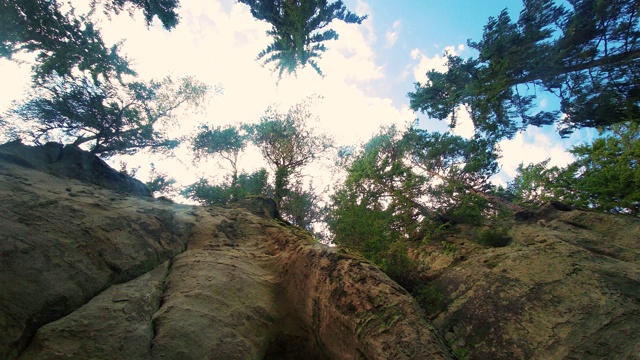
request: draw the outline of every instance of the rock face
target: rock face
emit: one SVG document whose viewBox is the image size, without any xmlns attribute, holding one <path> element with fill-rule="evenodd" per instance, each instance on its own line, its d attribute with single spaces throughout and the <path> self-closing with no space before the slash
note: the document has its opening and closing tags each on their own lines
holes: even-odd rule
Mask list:
<svg viewBox="0 0 640 360">
<path fill-rule="evenodd" d="M 367 261 L 315 243 L 307 233 L 274 219 L 274 207 L 265 199 L 255 199 L 235 208 L 206 208 L 171 204 L 148 197 L 134 196 L 64 176 L 51 176 L 51 163 L 41 159 L 50 149 L 24 148 L 34 156 L 0 146 L 0 359 L 205 359 L 452 359 L 451 352 L 412 298 L 401 288 Z"/>
<path fill-rule="evenodd" d="M 19 140 L 0 145 L 0 160 L 59 176 L 78 180 L 88 183 L 97 185 L 104 188 L 135 195 L 150 197 L 152 193 L 146 185 L 140 181 L 127 176 L 113 169 L 98 157 L 80 149 L 76 146 L 70 145 L 63 146 L 62 144 L 51 142 L 41 146 L 32 146 L 24 145 Z"/>
<path fill-rule="evenodd" d="M 584 212 L 550 205 L 536 212 L 519 215 L 509 227 L 510 245 L 493 249 L 476 244 L 477 229 L 459 228 L 446 239 L 456 245 L 444 251 L 438 241 L 414 256 L 430 266 L 426 272 L 444 301 L 428 315 L 429 322 L 409 294 L 364 259 L 315 243 L 307 233 L 280 221 L 274 204 L 266 199 L 249 199 L 228 208 L 183 206 L 152 199 L 143 184 L 123 176 L 96 158 L 76 148 L 52 144 L 34 148 L 15 143 L 0 146 L 0 359 L 452 359 L 451 346 L 460 359 L 640 359 L 640 218 Z"/>
<path fill-rule="evenodd" d="M 440 251 L 433 251 L 424 261 L 431 264 L 430 274 L 445 298 L 443 308 L 434 312 L 431 317 L 434 324 L 458 353 L 464 353 L 472 359 L 640 359 L 640 234 L 640 219 L 626 216 L 601 214 L 575 210 L 561 211 L 549 205 L 537 212 L 531 219 L 514 223 L 509 232 L 512 241 L 507 247 L 493 248 L 481 247 L 468 239 L 472 238 L 461 233 L 450 238 L 458 249 L 454 255 L 445 255 Z"/>
</svg>

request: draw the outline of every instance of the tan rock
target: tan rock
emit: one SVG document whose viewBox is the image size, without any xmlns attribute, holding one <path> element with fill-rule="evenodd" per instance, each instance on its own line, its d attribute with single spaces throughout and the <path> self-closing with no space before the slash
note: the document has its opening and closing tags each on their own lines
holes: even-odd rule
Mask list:
<svg viewBox="0 0 640 360">
<path fill-rule="evenodd" d="M 454 349 L 467 352 L 470 359 L 640 359 L 640 277 L 640 219 L 581 211 L 557 211 L 547 208 L 542 210 L 543 219 L 515 223 L 509 232 L 513 240 L 511 244 L 502 248 L 479 248 L 467 240 L 466 245 L 457 240 L 461 248 L 472 247 L 463 260 L 456 261 L 447 267 L 429 270 L 438 274 L 434 284 L 444 292 L 446 309 L 433 313 L 434 326 L 447 336 Z M 538 224 L 544 220 L 544 228 Z"/>
<path fill-rule="evenodd" d="M 249 209 L 235 208 L 230 209 L 183 206 L 149 198 L 125 195 L 67 178 L 55 177 L 28 167 L 0 161 L 0 337 L 0 358 L 46 359 L 51 358 L 106 359 L 398 359 L 452 358 L 450 352 L 411 297 L 377 268 L 360 258 L 338 253 L 334 249 L 314 243 L 309 234 L 270 217 L 277 214 L 268 201 L 257 199 L 243 205 Z"/>
</svg>

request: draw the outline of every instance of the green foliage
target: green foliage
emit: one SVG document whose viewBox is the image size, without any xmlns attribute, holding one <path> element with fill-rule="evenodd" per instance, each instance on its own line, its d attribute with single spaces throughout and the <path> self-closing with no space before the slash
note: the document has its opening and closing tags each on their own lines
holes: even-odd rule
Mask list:
<svg viewBox="0 0 640 360">
<path fill-rule="evenodd" d="M 200 132 L 192 139 L 192 149 L 194 153 L 195 161 L 201 160 L 204 156 L 217 155 L 228 161 L 232 168 L 231 182 L 232 196 L 235 200 L 240 198 L 240 187 L 238 183 L 238 161 L 240 153 L 247 146 L 247 134 L 243 133 L 241 129 L 232 126 L 222 127 L 216 127 L 211 129 L 206 125 L 200 126 Z"/>
<path fill-rule="evenodd" d="M 393 215 L 390 211 L 382 209 L 378 205 L 376 199 L 364 196 L 359 200 L 359 195 L 341 188 L 333 196 L 332 207 L 327 217 L 327 223 L 334 236 L 333 242 L 337 244 L 357 251 L 365 257 L 377 264 L 381 264 L 383 254 L 387 252 L 392 242 L 401 237 L 397 230 L 388 225 L 392 222 Z"/>
<path fill-rule="evenodd" d="M 334 243 L 359 252 L 366 258 L 377 264 L 393 279 L 412 293 L 425 309 L 431 312 L 438 308 L 443 299 L 442 293 L 427 283 L 423 277 L 419 264 L 408 255 L 409 247 L 436 240 L 454 223 L 481 224 L 489 217 L 500 213 L 507 202 L 504 197 L 499 197 L 488 179 L 497 172 L 497 154 L 492 142 L 480 138 L 466 139 L 450 134 L 433 133 L 413 128 L 403 132 L 392 126 L 383 129 L 359 149 L 341 148 L 339 163 L 345 167 L 347 178 L 334 194 L 327 218 L 327 223 L 334 236 Z M 453 255 L 458 251 L 455 244 L 443 240 L 443 253 Z"/>
<path fill-rule="evenodd" d="M 97 82 L 86 76 L 74 78 L 54 76 L 46 79 L 41 86 L 35 88 L 26 101 L 13 107 L 8 116 L 14 117 L 14 124 L 21 128 L 24 136 L 30 138 L 36 143 L 53 138 L 78 145 L 86 143 L 90 145 L 91 152 L 107 157 L 116 154 L 131 154 L 142 148 L 150 148 L 158 150 L 172 148 L 178 145 L 178 140 L 169 138 L 169 134 L 165 132 L 165 126 L 174 125 L 177 119 L 175 113 L 178 108 L 189 106 L 197 107 L 201 105 L 211 88 L 189 76 L 175 81 L 169 77 L 159 81 L 120 83 L 116 84 Z"/>
<path fill-rule="evenodd" d="M 119 172 L 123 174 L 132 178 L 136 178 L 137 173 L 140 168 L 140 166 L 139 166 L 129 169 L 127 163 L 123 161 L 119 161 L 120 168 Z"/>
<path fill-rule="evenodd" d="M 422 240 L 422 244 L 428 244 L 438 240 L 451 228 L 451 223 L 447 222 L 448 223 L 443 223 L 433 222 L 431 226 L 427 228 L 427 230 Z"/>
<path fill-rule="evenodd" d="M 497 17 L 488 19 L 481 42 L 468 41 L 468 45 L 479 52 L 478 58 L 466 60 L 447 53 L 448 69 L 444 74 L 434 70 L 427 72 L 428 82 L 416 84 L 415 92 L 409 93 L 412 110 L 426 112 L 429 116 L 441 119 L 450 118 L 454 127 L 460 111 L 469 109 L 476 130 L 493 138 L 512 137 L 517 131 L 531 125 L 537 126 L 558 123 L 560 134 L 565 136 L 577 128 L 614 124 L 628 118 L 640 119 L 640 90 L 636 80 L 640 73 L 639 13 L 636 0 L 608 1 L 578 0 L 558 4 L 551 0 L 527 0 L 517 22 L 513 22 L 505 10 Z M 537 105 L 537 97 L 544 92 L 559 97 L 561 110 L 541 111 Z"/>
<path fill-rule="evenodd" d="M 313 186 L 311 181 L 305 191 L 301 180 L 297 179 L 296 183 L 287 190 L 281 205 L 281 214 L 294 225 L 298 226 L 310 232 L 314 232 L 313 225 L 321 223 L 326 216 L 326 208 L 319 205 L 322 201 L 321 197 Z M 318 237 L 323 237 L 319 234 L 314 235 Z"/>
<path fill-rule="evenodd" d="M 443 248 L 443 253 L 446 255 L 454 255 L 457 251 L 457 246 L 453 243 L 445 241 L 442 241 L 441 244 Z"/>
<path fill-rule="evenodd" d="M 502 247 L 506 246 L 511 242 L 511 238 L 508 234 L 508 229 L 504 228 L 487 228 L 479 230 L 477 235 L 476 242 L 482 245 L 493 247 Z"/>
<path fill-rule="evenodd" d="M 565 197 L 570 202 L 579 206 L 586 206 L 608 212 L 640 215 L 640 128 L 636 122 L 628 122 L 611 126 L 603 134 L 604 136 L 595 140 L 590 145 L 581 145 L 574 147 L 571 151 L 578 159 L 568 167 L 566 171 L 574 176 L 573 191 Z"/>
<path fill-rule="evenodd" d="M 596 139 L 590 144 L 585 144 L 574 147 L 571 151 L 577 160 L 564 168 L 548 167 L 549 159 L 539 164 L 521 165 L 518 169 L 519 173 L 509 185 L 509 191 L 517 201 L 524 205 L 539 206 L 545 202 L 553 200 L 583 208 L 589 208 L 601 211 L 640 215 L 640 168 L 638 164 L 640 160 L 640 131 L 637 123 L 631 121 L 602 128 L 601 133 L 602 137 Z"/>
<path fill-rule="evenodd" d="M 165 172 L 158 171 L 153 163 L 151 164 L 150 180 L 146 184 L 149 188 L 153 194 L 159 193 L 162 194 L 172 194 L 177 192 L 175 185 L 176 185 L 176 180 L 172 178 Z"/>
<path fill-rule="evenodd" d="M 220 205 L 225 205 L 229 203 L 231 195 L 228 186 L 222 185 L 211 185 L 207 179 L 200 179 L 199 181 L 188 186 L 180 193 L 187 198 L 196 201 L 205 206 Z"/>
<path fill-rule="evenodd" d="M 233 126 L 219 127 L 215 127 L 211 129 L 206 125 L 202 125 L 199 132 L 192 141 L 192 149 L 197 160 L 203 157 L 216 154 L 228 161 L 236 168 L 239 153 L 246 147 L 247 134 L 242 134 L 240 129 Z"/>
<path fill-rule="evenodd" d="M 268 175 L 266 169 L 261 169 L 251 174 L 243 173 L 239 174 L 237 181 L 237 187 L 233 187 L 232 180 L 228 179 L 218 185 L 213 185 L 206 179 L 201 179 L 197 182 L 186 187 L 182 190 L 181 194 L 187 198 L 196 201 L 205 206 L 218 205 L 226 205 L 236 200 L 255 195 L 269 196 L 272 191 L 268 184 Z"/>
<path fill-rule="evenodd" d="M 379 265 L 384 272 L 395 281 L 406 289 L 411 292 L 420 287 L 424 282 L 420 274 L 420 270 L 417 262 L 408 256 L 408 245 L 403 241 L 396 241 L 391 244 L 386 252 L 383 256 Z"/>
<path fill-rule="evenodd" d="M 393 238 L 406 238 L 414 240 L 421 239 L 421 219 L 432 215 L 429 208 L 419 200 L 424 193 L 423 180 L 413 172 L 403 161 L 406 154 L 405 144 L 401 140 L 401 134 L 394 126 L 383 130 L 363 147 L 362 152 L 353 158 L 347 168 L 348 176 L 343 186 L 334 198 L 331 212 L 340 213 L 342 208 L 364 212 L 369 211 L 371 216 L 376 216 L 376 221 L 384 221 L 388 230 L 384 231 Z M 341 228 L 339 221 L 351 221 L 349 217 L 341 216 L 332 216 L 329 225 L 336 238 L 335 242 L 360 230 L 367 232 L 367 225 L 363 224 L 364 229 L 354 228 L 344 236 L 340 235 Z"/>
<path fill-rule="evenodd" d="M 10 1 L 0 1 L 0 57 L 11 59 L 16 53 L 27 52 L 37 53 L 36 62 L 34 69 L 34 79 L 40 81 L 56 74 L 63 76 L 71 75 L 74 69 L 89 72 L 95 81 L 100 77 L 107 80 L 113 77 L 119 78 L 123 74 L 135 74 L 130 68 L 127 60 L 118 54 L 119 44 L 109 48 L 103 41 L 99 31 L 86 17 L 77 17 L 72 9 L 65 14 L 61 14 L 59 2 L 44 0 L 32 0 Z"/>
<path fill-rule="evenodd" d="M 442 290 L 437 286 L 424 282 L 417 286 L 411 293 L 412 295 L 427 314 L 432 314 L 436 312 L 441 309 L 445 296 Z"/>
<path fill-rule="evenodd" d="M 163 26 L 166 30 L 171 30 L 178 24 L 180 18 L 176 11 L 179 7 L 179 0 L 98 0 L 91 0 L 92 7 L 95 8 L 98 3 L 102 3 L 105 9 L 106 15 L 110 12 L 118 14 L 124 10 L 131 14 L 137 9 L 142 9 L 147 26 L 150 26 L 155 16 L 162 22 Z"/>
<path fill-rule="evenodd" d="M 275 203 L 280 207 L 294 175 L 303 167 L 309 164 L 320 156 L 333 146 L 333 140 L 325 134 L 316 134 L 310 123 L 313 116 L 309 110 L 310 105 L 308 100 L 297 104 L 290 108 L 287 113 L 281 113 L 272 107 L 268 108 L 259 123 L 244 127 L 253 143 L 259 148 L 263 156 L 275 172 Z"/>
<path fill-rule="evenodd" d="M 421 241 L 442 224 L 452 222 L 481 223 L 488 213 L 499 208 L 505 201 L 489 193 L 490 188 L 489 177 L 497 171 L 497 156 L 491 143 L 477 138 L 469 140 L 449 134 L 430 133 L 423 130 L 411 129 L 402 133 L 394 127 L 384 129 L 365 144 L 358 154 L 350 156 L 351 160 L 346 163 L 348 176 L 343 186 L 334 198 L 328 224 L 335 237 L 335 242 L 339 244 L 361 231 L 366 235 L 371 228 L 386 228 L 385 233 L 392 239 L 407 239 L 411 241 Z M 364 223 L 364 218 L 381 222 L 376 225 Z M 367 236 L 372 242 L 380 237 Z M 341 222 L 349 225 L 343 227 Z M 387 244 L 393 241 L 385 240 Z"/>
<path fill-rule="evenodd" d="M 518 174 L 514 178 L 512 182 L 508 185 L 508 190 L 521 205 L 530 207 L 532 206 L 536 207 L 541 205 L 546 202 L 556 198 L 556 194 L 555 190 L 558 186 L 561 179 L 561 171 L 557 166 L 551 167 L 548 166 L 550 159 L 544 161 L 536 164 L 530 164 L 526 166 L 521 163 L 517 169 Z"/>
<path fill-rule="evenodd" d="M 342 1 L 329 2 L 325 0 L 304 0 L 298 1 L 282 0 L 238 0 L 238 2 L 250 5 L 252 15 L 257 19 L 267 21 L 273 27 L 266 33 L 273 38 L 273 42 L 256 56 L 258 60 L 264 59 L 264 65 L 275 62 L 276 66 L 274 70 L 279 72 L 279 78 L 285 72 L 294 74 L 298 67 L 303 67 L 309 64 L 322 76 L 322 72 L 314 59 L 319 58 L 326 49 L 324 42 L 338 38 L 338 33 L 331 29 L 320 31 L 336 19 L 349 23 L 355 23 L 359 24 L 366 19 L 366 15 L 361 17 L 347 10 Z"/>
<path fill-rule="evenodd" d="M 39 83 L 51 76 L 70 76 L 76 71 L 89 73 L 94 81 L 107 81 L 112 78 L 120 79 L 123 74 L 133 75 L 134 71 L 129 66 L 128 60 L 119 54 L 120 43 L 109 47 L 104 42 L 98 29 L 90 19 L 90 15 L 77 16 L 73 8 L 63 15 L 58 1 L 44 0 L 31 0 L 9 1 L 0 1 L 0 56 L 11 60 L 16 53 L 28 52 L 37 54 L 34 70 L 34 79 Z M 166 29 L 172 29 L 180 19 L 175 11 L 178 6 L 178 0 L 114 0 L 102 1 L 92 0 L 91 4 L 93 13 L 98 3 L 104 3 L 104 10 L 106 14 L 119 12 L 125 10 L 132 14 L 137 8 L 143 10 L 146 21 L 149 25 L 155 16 L 159 17 Z"/>
<path fill-rule="evenodd" d="M 469 357 L 470 350 L 466 348 L 462 347 L 461 347 L 454 350 L 454 354 L 458 360 L 467 360 Z"/>
</svg>

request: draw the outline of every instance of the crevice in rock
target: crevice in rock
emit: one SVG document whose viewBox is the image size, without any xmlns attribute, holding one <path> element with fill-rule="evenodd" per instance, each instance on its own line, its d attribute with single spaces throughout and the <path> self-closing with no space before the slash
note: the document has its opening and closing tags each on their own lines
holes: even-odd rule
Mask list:
<svg viewBox="0 0 640 360">
<path fill-rule="evenodd" d="M 167 290 L 167 280 L 172 270 L 174 261 L 173 257 L 166 261 L 168 261 L 167 269 L 162 280 L 160 292 L 159 296 L 157 299 L 155 308 L 152 313 L 150 319 L 151 337 L 149 341 L 148 353 L 150 357 L 153 352 L 154 342 L 158 329 L 158 324 L 155 319 L 156 313 L 161 309 L 164 304 L 164 300 L 165 294 Z"/>
<path fill-rule="evenodd" d="M 15 355 L 15 358 L 20 358 L 32 345 L 39 330 L 48 325 L 65 318 L 88 304 L 108 290 L 116 286 L 128 283 L 137 279 L 157 269 L 158 267 L 164 265 L 161 262 L 151 269 L 136 276 L 131 276 L 130 278 L 123 281 L 109 283 L 108 285 L 87 297 L 83 302 L 77 305 L 73 305 L 69 304 L 69 298 L 63 296 L 53 301 L 47 302 L 40 311 L 33 315 L 35 317 L 29 320 L 22 337 L 18 342 L 14 344 L 14 354 L 9 357 Z M 157 300 L 157 304 L 153 311 L 153 315 L 162 306 L 162 302 L 165 289 L 165 283 L 171 268 L 174 258 L 170 258 L 164 262 L 169 262 L 162 283 L 161 293 Z M 152 340 L 155 335 L 155 326 L 152 321 L 152 316 L 150 319 L 152 327 Z M 43 317 L 47 319 L 41 323 L 35 319 L 42 321 Z"/>
</svg>

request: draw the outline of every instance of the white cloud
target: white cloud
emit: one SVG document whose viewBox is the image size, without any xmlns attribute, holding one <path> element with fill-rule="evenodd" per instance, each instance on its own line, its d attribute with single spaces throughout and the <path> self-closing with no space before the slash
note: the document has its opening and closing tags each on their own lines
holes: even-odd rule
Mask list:
<svg viewBox="0 0 640 360">
<path fill-rule="evenodd" d="M 360 16 L 364 16 L 367 15 L 368 17 L 362 24 L 358 26 L 365 35 L 368 42 L 371 43 L 375 42 L 377 38 L 374 30 L 374 26 L 372 14 L 372 9 L 370 5 L 362 0 L 357 0 L 355 9 L 355 13 Z"/>
<path fill-rule="evenodd" d="M 446 62 L 447 60 L 445 54 L 457 55 L 465 49 L 464 44 L 460 44 L 457 46 L 449 46 L 445 48 L 444 54 L 437 54 L 432 57 L 429 57 L 418 48 L 411 50 L 411 58 L 414 60 L 418 60 L 418 64 L 414 65 L 412 69 L 415 80 L 419 82 L 424 83 L 428 81 L 426 74 L 428 71 L 435 70 L 441 72 L 445 72 L 447 69 Z"/>
<path fill-rule="evenodd" d="M 573 156 L 564 149 L 569 146 L 568 141 L 562 139 L 555 133 L 548 134 L 540 128 L 534 127 L 529 127 L 525 132 L 519 133 L 511 140 L 504 140 L 499 143 L 501 151 L 502 157 L 499 161 L 501 167 L 501 171 L 494 179 L 499 183 L 504 184 L 513 178 L 517 173 L 516 168 L 522 163 L 526 165 L 533 163 L 538 163 L 550 158 L 549 166 L 564 166 L 573 161 Z"/>
<path fill-rule="evenodd" d="M 457 108 L 456 119 L 456 126 L 451 132 L 455 134 L 468 139 L 472 137 L 475 133 L 475 128 L 469 112 L 464 106 L 460 106 Z M 446 121 L 451 124 L 451 117 Z"/>
<path fill-rule="evenodd" d="M 401 22 L 402 21 L 398 20 L 393 23 L 393 24 L 391 28 L 386 31 L 386 47 L 393 47 L 395 44 L 398 38 Z"/>
<path fill-rule="evenodd" d="M 384 124 L 393 123 L 403 125 L 415 117 L 411 110 L 395 108 L 390 99 L 372 95 L 366 90 L 371 81 L 383 78 L 383 67 L 377 64 L 373 46 L 376 40 L 372 16 L 359 25 L 336 21 L 329 25 L 339 33 L 339 38 L 326 44 L 328 49 L 317 62 L 327 77 L 321 79 L 310 66 L 299 70 L 296 76 L 286 76 L 278 82 L 277 75 L 255 61 L 256 55 L 271 42 L 265 33 L 269 25 L 253 18 L 245 5 L 222 6 L 221 1 L 181 0 L 181 23 L 171 32 L 163 30 L 159 24 L 147 31 L 141 18 L 132 19 L 127 15 L 114 17 L 113 21 L 103 23 L 103 33 L 107 41 L 112 42 L 125 38 L 124 53 L 136 61 L 135 67 L 144 78 L 159 78 L 171 73 L 175 76 L 192 75 L 210 84 L 222 83 L 224 94 L 213 98 L 203 115 L 185 117 L 182 122 L 184 130 L 192 129 L 199 123 L 204 122 L 215 126 L 257 121 L 270 104 L 280 104 L 283 110 L 311 95 L 317 94 L 323 98 L 314 108 L 322 129 L 335 137 L 338 144 L 351 144 L 367 140 Z M 220 173 L 220 168 L 212 162 L 195 166 L 166 160 L 154 160 L 157 168 L 166 163 L 166 168 L 184 167 L 180 174 L 188 182 L 201 175 Z M 253 149 L 253 154 L 247 154 L 241 161 L 249 170 L 266 166 Z M 371 14 L 369 4 L 359 0 L 354 10 L 358 15 Z M 149 163 L 150 159 L 146 156 L 137 160 L 140 164 Z M 181 156 L 187 156 L 187 152 L 181 152 Z"/>
<path fill-rule="evenodd" d="M 28 92 L 31 73 L 30 70 L 30 65 L 21 65 L 15 62 L 4 59 L 0 59 L 0 72 L 3 84 L 0 88 L 0 115 L 11 106 L 12 101 L 20 100 Z"/>
</svg>

